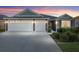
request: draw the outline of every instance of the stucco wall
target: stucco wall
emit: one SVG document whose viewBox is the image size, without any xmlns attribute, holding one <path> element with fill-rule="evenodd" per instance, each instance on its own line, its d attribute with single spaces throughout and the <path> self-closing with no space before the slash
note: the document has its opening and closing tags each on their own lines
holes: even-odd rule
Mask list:
<svg viewBox="0 0 79 59">
<path fill-rule="evenodd" d="M 5 25 L 4 21 L 0 20 L 0 29 L 5 29 Z"/>
<path fill-rule="evenodd" d="M 79 27 L 79 19 L 75 19 L 75 27 Z"/>
</svg>

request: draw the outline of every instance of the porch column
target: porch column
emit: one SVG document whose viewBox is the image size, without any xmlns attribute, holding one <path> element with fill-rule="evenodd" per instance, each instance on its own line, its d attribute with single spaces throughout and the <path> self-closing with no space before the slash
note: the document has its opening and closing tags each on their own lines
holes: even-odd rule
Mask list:
<svg viewBox="0 0 79 59">
<path fill-rule="evenodd" d="M 7 23 L 5 19 L 4 24 L 5 30 L 6 32 L 6 25 Z"/>
<path fill-rule="evenodd" d="M 59 28 L 61 28 L 61 20 L 59 20 Z"/>
<path fill-rule="evenodd" d="M 59 27 L 59 23 L 56 19 L 55 23 L 56 25 L 56 33 Z"/>
<path fill-rule="evenodd" d="M 35 19 L 33 19 L 33 31 L 35 31 Z"/>
<path fill-rule="evenodd" d="M 45 30 L 48 31 L 48 22 L 46 18 L 45 21 Z"/>
</svg>

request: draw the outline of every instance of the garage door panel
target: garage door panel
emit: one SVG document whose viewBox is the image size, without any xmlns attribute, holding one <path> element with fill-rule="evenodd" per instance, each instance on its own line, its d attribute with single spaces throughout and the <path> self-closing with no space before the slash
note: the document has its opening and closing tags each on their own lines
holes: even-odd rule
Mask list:
<svg viewBox="0 0 79 59">
<path fill-rule="evenodd" d="M 33 27 L 32 23 L 10 23 L 8 26 L 8 31 L 33 31 Z"/>
<path fill-rule="evenodd" d="M 47 29 L 45 29 L 46 25 L 45 27 L 45 21 L 36 21 L 35 27 L 35 31 L 39 32 L 43 32 Z"/>
<path fill-rule="evenodd" d="M 36 29 L 34 31 L 38 32 L 42 32 L 46 31 L 46 28 L 45 21 L 41 20 L 35 20 L 33 23 L 33 20 L 29 20 L 31 21 L 26 21 L 23 23 L 24 22 L 19 23 L 15 22 L 11 23 L 8 24 L 8 31 L 33 31 L 33 29 Z M 35 21 L 35 26 L 34 24 Z M 34 27 L 35 28 L 33 28 L 33 27 Z"/>
<path fill-rule="evenodd" d="M 45 25 L 43 24 L 36 24 L 36 28 L 35 26 L 36 31 L 45 31 Z"/>
</svg>

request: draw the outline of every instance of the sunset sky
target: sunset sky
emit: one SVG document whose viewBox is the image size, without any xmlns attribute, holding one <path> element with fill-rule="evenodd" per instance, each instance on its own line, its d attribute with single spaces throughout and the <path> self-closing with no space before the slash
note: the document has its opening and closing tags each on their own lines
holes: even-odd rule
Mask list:
<svg viewBox="0 0 79 59">
<path fill-rule="evenodd" d="M 33 10 L 33 11 L 38 13 L 41 14 L 45 14 L 55 16 L 59 16 L 64 14 L 68 14 L 74 17 L 77 16 L 79 16 L 79 6 L 0 6 L 0 14 L 3 14 L 8 16 L 12 16 L 24 10 L 24 9 L 28 9 Z"/>
</svg>

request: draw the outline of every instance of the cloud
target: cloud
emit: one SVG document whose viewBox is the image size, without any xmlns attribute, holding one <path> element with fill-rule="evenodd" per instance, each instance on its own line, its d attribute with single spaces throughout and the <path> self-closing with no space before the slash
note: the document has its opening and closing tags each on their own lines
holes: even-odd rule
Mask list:
<svg viewBox="0 0 79 59">
<path fill-rule="evenodd" d="M 22 11 L 24 9 L 14 8 L 0 8 L 0 14 L 9 15 L 7 16 L 12 16 Z"/>
<path fill-rule="evenodd" d="M 34 10 L 36 12 L 42 14 L 40 13 L 44 14 L 53 15 L 58 15 L 59 16 L 63 14 L 67 14 L 66 13 L 74 17 L 79 15 L 79 11 L 77 11 L 70 9 L 66 9 L 62 8 L 64 9 L 52 8 L 39 8 L 41 9 L 38 8 Z"/>
<path fill-rule="evenodd" d="M 33 11 L 41 14 L 45 14 L 49 15 L 58 16 L 62 15 L 66 13 L 74 17 L 77 16 L 79 16 L 79 11 L 76 11 L 72 9 L 69 9 L 65 8 L 67 9 L 63 8 L 62 9 L 58 8 L 47 7 L 43 7 L 39 8 L 40 7 L 32 9 Z M 0 14 L 9 15 L 7 16 L 12 16 L 24 10 L 24 8 L 0 8 Z"/>
</svg>

